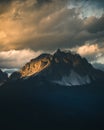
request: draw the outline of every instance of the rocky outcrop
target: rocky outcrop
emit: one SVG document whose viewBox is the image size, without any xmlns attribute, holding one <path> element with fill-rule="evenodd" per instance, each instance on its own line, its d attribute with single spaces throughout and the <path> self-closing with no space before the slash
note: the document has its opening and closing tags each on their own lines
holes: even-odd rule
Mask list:
<svg viewBox="0 0 104 130">
<path fill-rule="evenodd" d="M 35 59 L 33 59 L 28 63 L 20 70 L 21 76 L 22 77 L 30 76 L 36 74 L 40 72 L 46 68 L 51 64 L 52 56 L 49 54 L 43 54 L 41 55 Z"/>
</svg>

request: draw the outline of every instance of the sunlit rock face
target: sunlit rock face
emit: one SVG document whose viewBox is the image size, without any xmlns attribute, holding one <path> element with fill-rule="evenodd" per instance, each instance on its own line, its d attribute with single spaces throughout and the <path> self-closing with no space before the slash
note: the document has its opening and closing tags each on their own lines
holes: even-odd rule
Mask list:
<svg viewBox="0 0 104 130">
<path fill-rule="evenodd" d="M 46 68 L 51 64 L 52 56 L 49 54 L 43 54 L 41 55 L 35 59 L 33 59 L 28 63 L 20 70 L 21 76 L 22 77 L 30 76 L 38 73 Z"/>
<path fill-rule="evenodd" d="M 21 78 L 25 79 L 38 76 L 41 78 L 39 79 L 44 79 L 49 81 L 53 83 L 58 83 L 56 84 L 71 86 L 78 85 L 82 85 L 91 83 L 91 82 L 96 80 L 103 79 L 104 75 L 104 72 L 100 71 L 101 70 L 96 70 L 86 59 L 81 57 L 80 55 L 72 53 L 73 52 L 67 51 L 61 51 L 59 48 L 53 55 L 49 54 L 42 54 L 38 57 L 34 59 L 33 59 L 29 62 L 18 72 L 13 73 L 10 78 L 13 79 L 17 79 Z"/>
</svg>

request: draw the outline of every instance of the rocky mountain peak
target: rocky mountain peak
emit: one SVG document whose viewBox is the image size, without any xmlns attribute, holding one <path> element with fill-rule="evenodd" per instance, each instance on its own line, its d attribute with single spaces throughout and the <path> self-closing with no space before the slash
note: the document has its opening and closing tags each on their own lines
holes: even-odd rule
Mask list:
<svg viewBox="0 0 104 130">
<path fill-rule="evenodd" d="M 75 54 L 69 51 L 61 51 L 59 48 L 53 55 L 45 53 L 33 59 L 22 67 L 20 71 L 18 72 L 13 73 L 11 76 L 12 78 L 14 77 L 18 79 L 18 78 L 22 78 L 34 76 L 35 78 L 38 74 L 38 76 L 43 78 L 43 77 L 48 80 L 53 82 L 61 84 L 74 85 L 80 85 L 84 84 L 89 83 L 92 81 L 100 79 L 103 77 L 104 77 L 104 73 L 101 71 L 97 70 L 89 63 L 88 62 L 85 58 L 82 58 L 79 54 Z"/>
</svg>

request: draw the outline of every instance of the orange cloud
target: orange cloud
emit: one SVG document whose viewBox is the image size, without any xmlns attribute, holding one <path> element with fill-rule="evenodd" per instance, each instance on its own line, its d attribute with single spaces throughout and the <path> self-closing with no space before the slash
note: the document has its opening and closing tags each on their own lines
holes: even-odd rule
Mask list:
<svg viewBox="0 0 104 130">
<path fill-rule="evenodd" d="M 81 45 L 78 49 L 77 47 L 77 53 L 78 53 L 83 56 L 90 55 L 96 53 L 100 50 L 98 46 L 98 44 L 94 44 L 90 45 L 91 44 L 86 44 L 82 46 Z"/>
</svg>

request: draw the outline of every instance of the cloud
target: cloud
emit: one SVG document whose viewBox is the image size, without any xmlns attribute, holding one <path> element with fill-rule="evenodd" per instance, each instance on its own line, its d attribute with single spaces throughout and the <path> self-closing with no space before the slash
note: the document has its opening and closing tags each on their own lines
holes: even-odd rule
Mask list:
<svg viewBox="0 0 104 130">
<path fill-rule="evenodd" d="M 82 55 L 87 57 L 90 62 L 97 62 L 101 63 L 102 59 L 100 53 L 103 55 L 104 41 L 104 1 L 94 0 L 14 0 L 1 0 L 0 3 L 0 57 L 0 66 L 8 67 L 19 67 L 26 63 L 28 58 L 29 60 L 31 56 L 31 58 L 43 51 L 49 51 L 47 50 L 53 51 L 59 48 L 74 48 L 78 47 L 76 51 Z M 21 55 L 19 60 L 18 58 L 19 52 Z M 13 52 L 10 56 L 9 52 Z M 17 59 L 19 62 L 16 63 Z M 30 50 L 27 49 L 30 48 Z"/>
<path fill-rule="evenodd" d="M 104 15 L 103 15 L 99 18 L 97 18 L 93 16 L 86 19 L 84 23 L 85 27 L 85 30 L 86 28 L 89 32 L 93 33 L 102 32 L 104 33 Z"/>
<path fill-rule="evenodd" d="M 98 46 L 98 44 L 90 45 L 91 44 L 86 44 L 78 48 L 77 49 L 77 53 L 83 56 L 91 55 L 99 52 L 100 50 Z"/>
<path fill-rule="evenodd" d="M 60 48 L 73 47 L 77 45 L 82 45 L 86 43 L 86 41 L 97 40 L 103 40 L 104 29 L 103 28 L 104 24 L 103 16 L 100 16 L 100 18 L 96 17 L 96 15 L 85 18 L 80 17 L 82 12 L 83 12 L 82 8 L 76 6 L 73 8 L 68 8 L 68 5 L 71 6 L 71 0 L 64 2 L 66 1 L 58 0 L 28 0 L 17 0 L 15 1 L 11 1 L 7 3 L 3 4 L 1 2 L 1 5 L 5 5 L 9 9 L 4 11 L 6 12 L 1 11 L 0 18 L 0 50 L 2 51 L 14 49 L 19 49 L 30 48 L 36 51 L 41 50 L 53 50 L 60 47 Z M 80 1 L 79 3 L 80 3 L 84 1 Z"/>
<path fill-rule="evenodd" d="M 16 50 L 4 51 L 0 52 L 0 67 L 3 68 L 10 68 L 8 69 L 13 68 L 19 68 L 23 66 L 24 66 L 24 64 L 28 62 L 33 58 L 37 57 L 40 53 L 43 53 L 41 51 L 35 52 L 29 49 L 25 49 L 23 50 Z"/>
<path fill-rule="evenodd" d="M 71 48 L 71 50 L 79 54 L 83 57 L 86 57 L 88 61 L 89 62 L 96 68 L 103 70 L 104 70 L 104 46 L 100 47 L 98 43 L 92 44 L 87 43 L 81 46 L 77 46 L 73 48 Z"/>
</svg>

